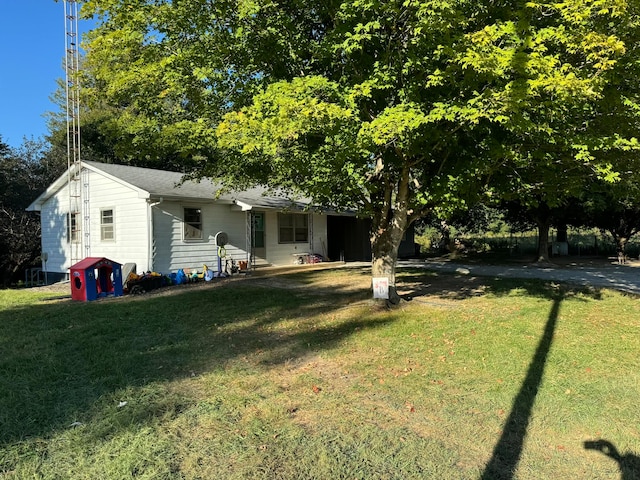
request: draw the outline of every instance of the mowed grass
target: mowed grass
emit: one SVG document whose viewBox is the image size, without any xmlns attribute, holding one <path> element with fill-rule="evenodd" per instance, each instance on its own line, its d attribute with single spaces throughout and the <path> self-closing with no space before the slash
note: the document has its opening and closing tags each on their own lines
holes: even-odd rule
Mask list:
<svg viewBox="0 0 640 480">
<path fill-rule="evenodd" d="M 413 299 L 392 310 L 377 307 L 369 298 L 369 271 L 351 268 L 221 282 L 215 285 L 176 287 L 169 292 L 86 303 L 45 299 L 52 294 L 29 291 L 0 291 L 0 478 L 123 479 L 127 478 L 180 479 L 334 479 L 445 479 L 634 478 L 639 475 L 640 319 L 638 299 L 607 290 L 579 290 L 542 282 L 468 278 L 409 271 L 401 274 L 401 282 Z"/>
</svg>

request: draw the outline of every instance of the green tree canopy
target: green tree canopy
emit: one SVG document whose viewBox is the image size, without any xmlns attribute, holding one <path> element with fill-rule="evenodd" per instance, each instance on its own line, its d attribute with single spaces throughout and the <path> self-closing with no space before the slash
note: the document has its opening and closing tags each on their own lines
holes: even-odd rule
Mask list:
<svg viewBox="0 0 640 480">
<path fill-rule="evenodd" d="M 230 189 L 261 183 L 300 192 L 333 207 L 353 208 L 372 219 L 373 276 L 389 276 L 394 286 L 397 249 L 405 229 L 412 221 L 434 210 L 446 211 L 474 200 L 489 184 L 488 194 L 525 191 L 570 172 L 615 178 L 615 162 L 602 152 L 637 148 L 629 135 L 595 127 L 615 123 L 619 111 L 606 105 L 623 106 L 625 118 L 637 116 L 637 85 L 623 85 L 624 70 L 637 67 L 637 6 L 628 0 L 523 1 L 419 0 L 329 0 L 152 1 L 88 0 L 82 11 L 101 20 L 88 39 L 87 71 L 91 78 L 88 98 L 99 99 L 117 110 L 120 128 L 126 134 L 129 155 L 153 155 L 169 150 L 198 160 L 196 174 L 222 178 Z"/>
</svg>

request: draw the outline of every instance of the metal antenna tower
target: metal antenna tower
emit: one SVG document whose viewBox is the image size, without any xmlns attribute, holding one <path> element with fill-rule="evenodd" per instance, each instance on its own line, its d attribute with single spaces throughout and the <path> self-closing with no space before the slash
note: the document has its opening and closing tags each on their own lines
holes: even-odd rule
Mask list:
<svg viewBox="0 0 640 480">
<path fill-rule="evenodd" d="M 69 206 L 67 221 L 70 266 L 76 263 L 84 257 L 90 256 L 90 232 L 88 172 L 83 172 L 81 159 L 80 136 L 80 93 L 79 72 L 80 64 L 78 22 L 78 2 L 74 0 L 64 0 L 65 34 L 65 82 L 66 104 L 68 176 Z"/>
</svg>

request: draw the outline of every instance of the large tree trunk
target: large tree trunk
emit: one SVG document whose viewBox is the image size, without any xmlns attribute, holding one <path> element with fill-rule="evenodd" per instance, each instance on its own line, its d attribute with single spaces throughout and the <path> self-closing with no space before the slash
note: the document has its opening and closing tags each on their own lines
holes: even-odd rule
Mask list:
<svg viewBox="0 0 640 480">
<path fill-rule="evenodd" d="M 620 264 L 626 263 L 626 246 L 631 238 L 638 233 L 638 228 L 634 227 L 634 224 L 637 223 L 637 212 L 629 212 L 632 220 L 630 221 L 626 215 L 621 214 L 615 223 L 608 230 L 612 236 L 616 245 L 617 257 Z"/>
<path fill-rule="evenodd" d="M 537 209 L 534 215 L 534 220 L 537 226 L 538 232 L 538 243 L 537 262 L 549 262 L 549 240 L 550 220 L 551 216 L 549 207 L 543 203 Z"/>
<path fill-rule="evenodd" d="M 389 297 L 386 305 L 397 305 L 400 301 L 396 286 L 396 265 L 400 243 L 409 223 L 408 193 L 409 189 L 409 170 L 405 167 L 395 182 L 387 178 L 383 183 L 384 187 L 380 191 L 380 196 L 377 201 L 378 209 L 373 218 L 371 235 L 372 257 L 372 278 L 387 278 L 389 287 Z"/>
<path fill-rule="evenodd" d="M 549 239 L 550 221 L 544 222 L 537 222 L 538 232 L 538 243 L 537 262 L 549 262 Z"/>
<path fill-rule="evenodd" d="M 617 261 L 620 265 L 626 263 L 626 246 L 631 236 L 627 233 L 622 233 L 615 229 L 613 229 L 608 232 L 612 235 L 616 246 Z"/>
<path fill-rule="evenodd" d="M 388 278 L 389 292 L 388 303 L 394 305 L 398 304 L 400 300 L 396 286 L 396 265 L 399 247 L 404 232 L 397 228 L 377 229 L 374 224 L 371 240 L 372 246 L 372 278 Z"/>
<path fill-rule="evenodd" d="M 626 263 L 626 246 L 629 239 L 625 237 L 620 236 L 616 238 L 616 245 L 618 264 L 622 264 Z"/>
</svg>

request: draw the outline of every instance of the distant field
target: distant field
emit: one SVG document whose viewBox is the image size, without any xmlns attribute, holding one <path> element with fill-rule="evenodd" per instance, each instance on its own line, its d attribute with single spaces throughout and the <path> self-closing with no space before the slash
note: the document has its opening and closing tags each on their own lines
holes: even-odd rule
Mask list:
<svg viewBox="0 0 640 480">
<path fill-rule="evenodd" d="M 636 298 L 605 290 L 579 290 L 533 281 L 479 279 L 410 271 L 401 273 L 402 289 L 414 299 L 393 310 L 380 309 L 370 301 L 368 269 L 343 268 L 165 289 L 152 294 L 82 303 L 47 299 L 60 293 L 38 290 L 0 291 L 0 478 L 307 479 L 480 479 L 623 479 L 640 477 L 638 406 L 640 395 L 640 315 Z"/>
</svg>

